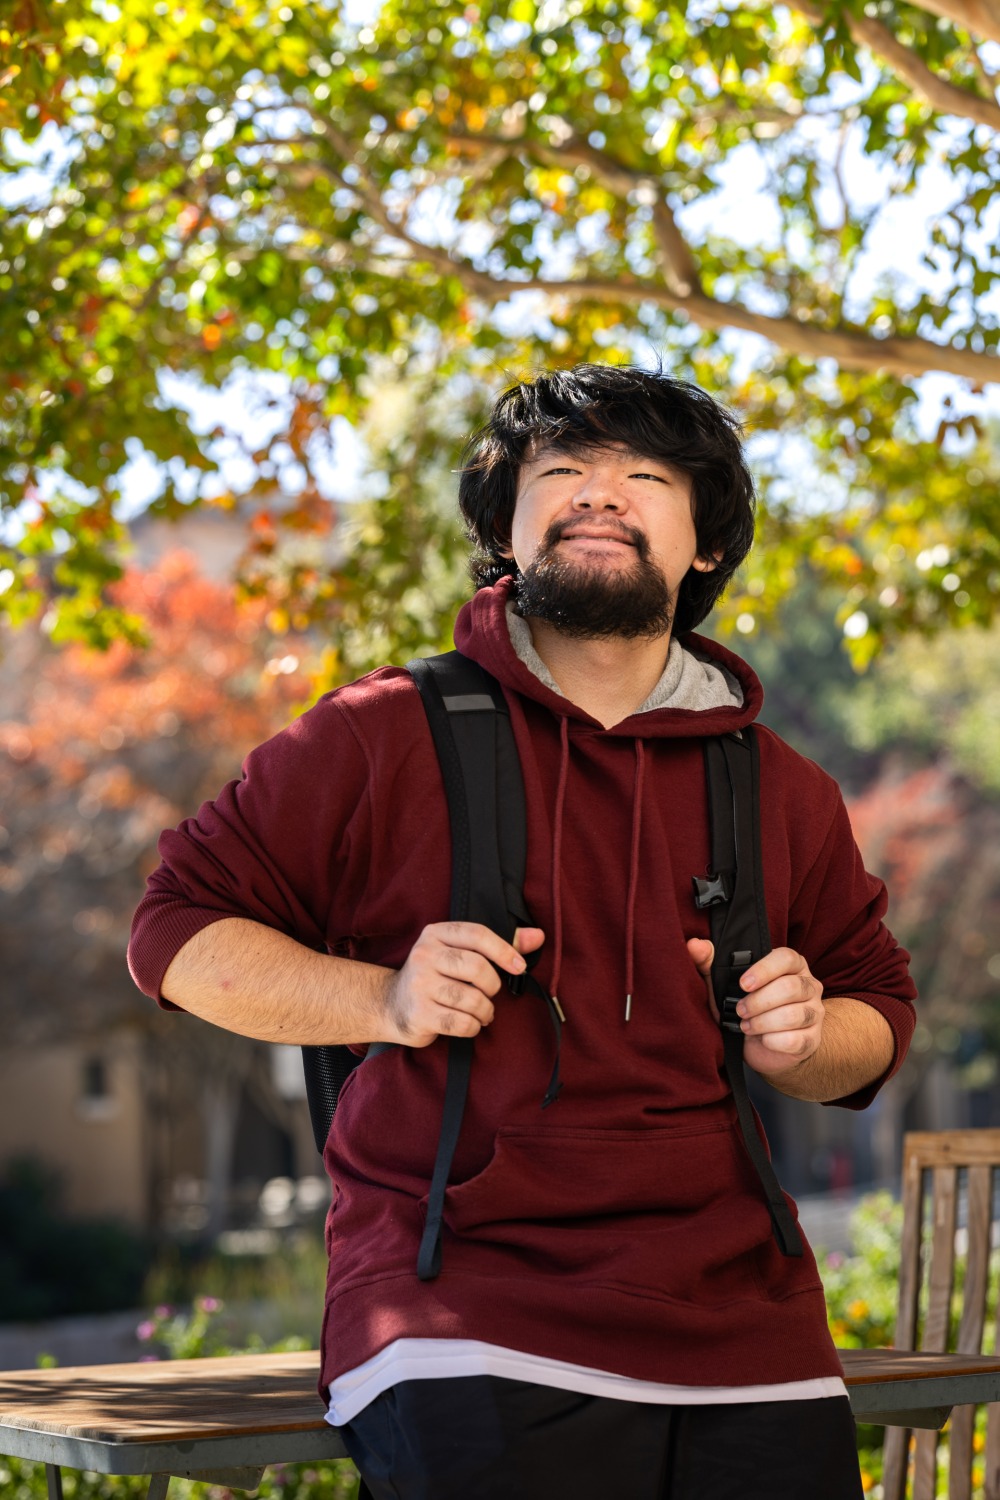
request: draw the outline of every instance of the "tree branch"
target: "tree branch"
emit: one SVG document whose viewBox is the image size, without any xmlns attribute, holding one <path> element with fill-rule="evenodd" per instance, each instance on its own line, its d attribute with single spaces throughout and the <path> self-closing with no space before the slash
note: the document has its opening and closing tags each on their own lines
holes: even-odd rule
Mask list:
<svg viewBox="0 0 1000 1500">
<path fill-rule="evenodd" d="M 646 301 L 687 315 L 700 326 L 719 329 L 736 328 L 760 335 L 782 348 L 812 360 L 829 357 L 847 368 L 884 371 L 899 376 L 915 376 L 932 370 L 954 374 L 981 384 L 1000 382 L 1000 358 L 992 354 L 945 345 L 914 336 L 879 339 L 858 330 L 823 327 L 794 316 L 756 314 L 738 303 L 717 300 L 700 291 L 696 275 L 689 290 L 682 292 L 673 286 L 626 276 L 612 281 L 582 279 L 561 281 L 503 278 L 481 271 L 466 258 L 416 239 L 389 215 L 377 184 L 353 157 L 350 141 L 331 122 L 318 118 L 319 133 L 327 139 L 342 160 L 358 174 L 355 183 L 347 179 L 344 170 L 324 161 L 324 169 L 359 199 L 370 218 L 390 236 L 409 247 L 411 261 L 427 263 L 443 275 L 456 277 L 470 294 L 491 306 L 520 292 L 539 291 L 549 296 L 633 306 Z M 573 136 L 571 157 L 564 146 L 551 148 L 560 164 L 584 160 L 603 172 L 612 191 L 635 190 L 636 181 L 656 183 L 656 179 L 622 166 Z M 476 139 L 459 136 L 459 142 Z"/>
<path fill-rule="evenodd" d="M 857 331 L 822 327 L 788 316 L 777 317 L 755 313 L 734 302 L 723 302 L 698 293 L 682 299 L 653 283 L 622 280 L 608 283 L 586 280 L 555 282 L 534 280 L 524 283 L 496 282 L 493 300 L 501 300 L 517 291 L 540 290 L 550 295 L 632 305 L 645 301 L 686 313 L 703 327 L 740 329 L 758 334 L 786 350 L 812 360 L 829 357 L 847 368 L 884 371 L 899 376 L 913 376 L 933 371 L 950 373 L 981 383 L 1000 382 L 1000 359 L 995 355 L 941 345 L 920 337 L 878 338 Z"/>
<path fill-rule="evenodd" d="M 597 181 L 619 197 L 634 193 L 651 208 L 654 233 L 664 278 L 669 288 L 679 297 L 686 297 L 700 286 L 700 276 L 693 254 L 678 227 L 661 182 L 654 174 L 626 168 L 607 153 L 570 131 L 560 143 L 529 142 L 527 148 L 555 165 L 574 164 L 587 166 Z"/>
<path fill-rule="evenodd" d="M 355 195 L 370 218 L 388 234 L 406 244 L 415 252 L 414 258 L 428 262 L 446 275 L 460 274 L 469 291 L 489 299 L 494 282 L 488 274 L 480 271 L 468 260 L 452 256 L 446 248 L 428 244 L 415 238 L 389 215 L 381 196 L 381 189 L 354 157 L 349 139 L 335 126 L 320 116 L 313 116 L 321 133 L 333 146 L 339 156 L 358 176 L 354 183 L 344 175 L 344 171 L 325 161 L 321 163 L 322 169 L 348 191 Z"/>
<path fill-rule="evenodd" d="M 1000 43 L 1000 3 L 996 0 L 917 0 L 921 8 L 967 31 L 974 36 Z"/>
<path fill-rule="evenodd" d="M 926 103 L 940 113 L 966 118 L 1000 131 L 1000 104 L 952 83 L 932 70 L 909 48 L 899 41 L 889 28 L 877 19 L 851 11 L 845 14 L 846 24 L 854 40 L 882 58 L 900 78 Z M 797 7 L 813 26 L 824 27 L 827 18 L 822 8 L 802 0 L 797 0 Z"/>
<path fill-rule="evenodd" d="M 607 153 L 581 138 L 566 124 L 564 138 L 557 143 L 521 137 L 502 143 L 498 138 L 451 133 L 448 143 L 474 153 L 504 145 L 508 152 L 523 150 L 548 165 L 558 167 L 585 165 L 597 181 L 619 198 L 635 192 L 641 201 L 651 207 L 654 231 L 662 271 L 668 286 L 679 297 L 686 297 L 701 284 L 696 261 L 678 226 L 665 196 L 662 183 L 655 174 L 627 168 Z"/>
</svg>

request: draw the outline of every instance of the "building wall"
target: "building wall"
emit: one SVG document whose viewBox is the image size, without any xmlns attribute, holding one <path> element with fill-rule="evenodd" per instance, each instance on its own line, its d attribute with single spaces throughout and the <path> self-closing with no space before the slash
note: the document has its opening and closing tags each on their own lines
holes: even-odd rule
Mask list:
<svg viewBox="0 0 1000 1500">
<path fill-rule="evenodd" d="M 71 1217 L 112 1217 L 141 1227 L 146 1213 L 143 1125 L 143 1106 L 137 1041 L 126 1031 L 84 1043 L 39 1047 L 5 1049 L 0 1060 L 0 1169 L 15 1156 L 32 1156 L 58 1171 L 63 1187 L 62 1210 Z"/>
</svg>

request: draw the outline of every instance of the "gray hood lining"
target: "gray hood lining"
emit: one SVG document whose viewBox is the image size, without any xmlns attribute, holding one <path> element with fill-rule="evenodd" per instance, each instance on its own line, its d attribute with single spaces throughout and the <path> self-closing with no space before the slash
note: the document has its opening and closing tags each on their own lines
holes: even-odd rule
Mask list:
<svg viewBox="0 0 1000 1500">
<path fill-rule="evenodd" d="M 664 671 L 651 692 L 635 712 L 644 713 L 666 708 L 700 711 L 743 706 L 743 692 L 735 676 L 717 664 L 700 658 L 682 646 L 678 640 L 671 639 Z M 529 624 L 517 611 L 513 601 L 506 602 L 506 616 L 512 648 L 521 662 L 546 688 L 560 696 L 564 695 L 534 647 Z"/>
</svg>

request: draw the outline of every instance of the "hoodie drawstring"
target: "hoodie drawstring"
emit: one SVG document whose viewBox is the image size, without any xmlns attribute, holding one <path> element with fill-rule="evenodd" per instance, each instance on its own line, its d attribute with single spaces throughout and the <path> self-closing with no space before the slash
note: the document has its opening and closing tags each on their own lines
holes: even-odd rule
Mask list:
<svg viewBox="0 0 1000 1500">
<path fill-rule="evenodd" d="M 546 998 L 553 1012 L 553 1024 L 559 1027 L 566 1019 L 558 996 L 563 950 L 563 928 L 561 904 L 561 875 L 564 814 L 569 764 L 569 719 L 564 716 L 560 720 L 560 761 L 554 812 L 552 879 L 552 905 L 554 920 L 554 951 L 550 993 Z M 625 1022 L 630 1020 L 634 986 L 635 940 L 635 910 L 637 901 L 645 759 L 643 741 L 637 737 L 634 742 L 635 759 L 630 856 L 626 906 L 625 941 Z"/>
<path fill-rule="evenodd" d="M 637 738 L 635 744 L 636 763 L 634 785 L 629 879 L 626 904 L 626 983 L 625 1022 L 630 1020 L 633 992 L 634 964 L 635 910 L 637 892 L 642 811 L 642 794 L 644 775 L 644 749 L 642 741 Z"/>
<path fill-rule="evenodd" d="M 565 1018 L 558 997 L 558 990 L 561 971 L 562 947 L 561 875 L 563 820 L 569 761 L 569 731 L 568 720 L 564 715 L 560 721 L 560 763 L 554 814 L 552 883 L 552 902 L 554 917 L 554 952 L 552 976 L 550 986 L 550 999 L 562 1022 Z"/>
</svg>

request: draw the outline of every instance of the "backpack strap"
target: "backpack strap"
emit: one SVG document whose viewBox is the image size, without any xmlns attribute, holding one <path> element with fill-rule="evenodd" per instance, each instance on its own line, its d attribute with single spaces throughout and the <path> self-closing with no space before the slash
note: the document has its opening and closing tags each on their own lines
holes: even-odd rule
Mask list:
<svg viewBox="0 0 1000 1500">
<path fill-rule="evenodd" d="M 776 1241 L 783 1255 L 799 1258 L 804 1253 L 801 1238 L 762 1140 L 747 1089 L 744 1065 L 744 1039 L 736 1006 L 744 995 L 738 983 L 742 974 L 771 948 L 764 895 L 759 818 L 759 751 L 752 727 L 704 741 L 710 819 L 711 871 L 707 878 L 694 877 L 695 904 L 708 911 L 711 936 L 715 951 L 710 975 L 722 1032 L 725 1069 L 736 1107 L 744 1143 L 764 1190 Z"/>
<path fill-rule="evenodd" d="M 441 769 L 448 804 L 452 846 L 451 917 L 484 922 L 509 940 L 518 926 L 533 926 L 522 897 L 527 848 L 523 779 L 506 703 L 497 681 L 470 660 L 454 650 L 439 657 L 415 660 L 407 666 L 421 695 Z M 317 1151 L 324 1151 L 341 1088 L 353 1069 L 365 1060 L 343 1045 L 303 1046 L 302 1051 L 308 1104 Z M 454 1077 L 451 1105 L 446 1098 L 446 1116 L 460 1120 L 465 1105 L 461 1077 L 466 1064 L 458 1062 L 448 1075 Z M 526 975 L 506 978 L 515 994 L 534 982 Z M 376 1042 L 364 1054 L 369 1058 L 393 1044 Z M 446 1179 L 431 1196 L 442 1203 Z M 447 1157 L 448 1167 L 456 1145 L 452 1142 Z M 471 1043 L 466 1050 L 471 1064 Z"/>
<path fill-rule="evenodd" d="M 530 925 L 522 894 L 526 856 L 526 826 L 523 781 L 507 707 L 500 685 L 477 664 L 456 651 L 409 662 L 407 667 L 420 693 L 439 760 L 448 804 L 452 846 L 451 919 L 479 921 L 511 942 L 517 925 Z M 473 1054 L 472 1038 L 449 1038 L 447 1074 L 441 1125 L 417 1267 L 420 1280 L 431 1280 L 439 1274 L 445 1194 L 464 1113 Z"/>
<path fill-rule="evenodd" d="M 506 707 L 499 685 L 473 662 L 454 651 L 439 657 L 411 661 L 407 667 L 420 693 L 440 765 L 448 807 L 452 847 L 451 918 L 482 920 L 508 938 L 515 931 L 504 900 L 515 888 L 520 906 L 526 850 L 521 774 Z M 355 1066 L 364 1060 L 345 1046 L 302 1047 L 308 1104 L 318 1151 L 324 1152 L 341 1087 Z M 450 1167 L 464 1106 L 472 1047 L 469 1039 L 450 1039 L 444 1118 L 454 1126 L 453 1131 L 443 1127 L 438 1156 L 440 1166 L 444 1150 Z M 502 805 L 515 813 L 505 819 L 503 873 L 497 825 L 497 765 L 498 715 L 503 713 L 510 753 L 503 756 Z M 442 1208 L 445 1181 L 432 1181 L 431 1203 Z M 372 1056 L 392 1044 L 380 1042 L 369 1047 L 365 1056 Z M 518 796 L 522 812 L 517 816 Z"/>
<path fill-rule="evenodd" d="M 523 884 L 526 846 L 523 785 L 505 699 L 498 683 L 474 662 L 454 650 L 436 657 L 413 660 L 406 665 L 420 693 L 441 769 L 449 811 L 452 847 L 451 919 L 480 921 L 510 941 L 518 924 L 508 910 L 507 893 L 512 883 Z M 504 755 L 504 785 L 501 795 L 504 810 L 503 851 L 498 823 L 498 755 L 500 739 L 506 740 L 514 756 Z M 504 853 L 512 866 L 504 879 L 502 860 Z"/>
</svg>

